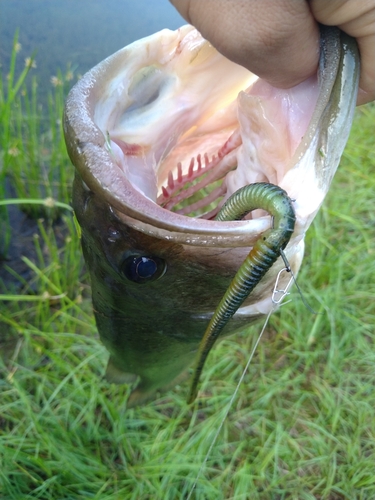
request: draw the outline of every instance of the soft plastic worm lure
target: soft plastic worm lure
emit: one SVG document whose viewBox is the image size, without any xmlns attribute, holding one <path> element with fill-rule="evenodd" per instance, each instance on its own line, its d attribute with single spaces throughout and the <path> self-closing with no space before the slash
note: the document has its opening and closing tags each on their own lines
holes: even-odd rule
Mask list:
<svg viewBox="0 0 375 500">
<path fill-rule="evenodd" d="M 197 388 L 202 370 L 207 357 L 222 329 L 266 273 L 280 256 L 288 243 L 293 233 L 296 219 L 292 202 L 285 191 L 276 185 L 265 183 L 255 183 L 241 188 L 228 199 L 216 217 L 220 221 L 240 220 L 250 212 L 256 209 L 265 209 L 273 218 L 273 227 L 262 233 L 236 274 L 216 309 L 201 341 L 199 347 L 188 399 L 188 403 L 192 403 L 197 395 Z"/>
</svg>

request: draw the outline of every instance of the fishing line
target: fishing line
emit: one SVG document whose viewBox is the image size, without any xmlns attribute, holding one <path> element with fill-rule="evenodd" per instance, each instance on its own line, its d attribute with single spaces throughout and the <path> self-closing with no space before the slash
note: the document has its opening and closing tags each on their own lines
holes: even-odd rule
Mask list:
<svg viewBox="0 0 375 500">
<path fill-rule="evenodd" d="M 190 500 L 201 476 L 215 444 L 235 399 L 245 376 L 248 370 L 256 350 L 267 326 L 271 315 L 278 307 L 286 296 L 289 295 L 289 289 L 292 283 L 295 283 L 305 305 L 311 310 L 310 306 L 305 301 L 301 291 L 297 283 L 296 278 L 286 257 L 283 251 L 280 248 L 280 253 L 285 265 L 285 267 L 278 272 L 275 283 L 271 299 L 272 301 L 272 306 L 266 317 L 265 321 L 253 348 L 247 362 L 229 402 L 219 425 L 203 461 L 200 467 L 191 489 L 186 500 Z M 291 278 L 285 287 L 280 289 L 279 284 L 283 272 L 290 273 Z M 288 301 L 283 304 L 284 305 L 290 301 Z"/>
<path fill-rule="evenodd" d="M 304 296 L 291 267 L 283 250 L 280 248 L 280 254 L 283 260 L 286 267 L 280 271 L 275 285 L 274 293 L 278 291 L 281 292 L 285 292 L 286 295 L 288 295 L 287 291 L 289 288 L 292 282 L 294 282 L 304 305 L 311 313 L 315 315 L 320 314 L 313 309 L 308 303 Z M 292 277 L 285 290 L 276 290 L 279 277 L 283 271 L 290 273 Z M 280 303 L 283 297 L 279 301 L 271 300 L 275 303 Z"/>
<path fill-rule="evenodd" d="M 201 476 L 214 446 L 220 433 L 225 421 L 227 418 L 230 410 L 236 397 L 243 380 L 252 360 L 256 350 L 262 337 L 268 323 L 271 315 L 276 309 L 276 304 L 273 305 L 266 318 L 261 331 L 258 337 L 243 371 L 235 389 L 228 404 L 223 417 L 214 436 L 207 452 L 196 477 L 186 500 L 190 500 L 191 497 L 197 485 L 198 481 Z"/>
</svg>

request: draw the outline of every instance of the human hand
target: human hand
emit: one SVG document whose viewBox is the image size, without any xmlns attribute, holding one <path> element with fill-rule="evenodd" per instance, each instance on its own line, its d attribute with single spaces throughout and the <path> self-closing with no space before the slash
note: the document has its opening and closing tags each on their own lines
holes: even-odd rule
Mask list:
<svg viewBox="0 0 375 500">
<path fill-rule="evenodd" d="M 296 85 L 316 72 L 319 56 L 319 34 L 318 23 L 337 26 L 351 36 L 356 38 L 361 56 L 361 71 L 357 104 L 363 104 L 375 100 L 375 0 L 312 0 L 308 1 L 280 0 L 170 0 L 184 18 L 198 29 L 204 37 L 208 40 L 226 57 L 250 70 L 276 87 L 288 88 Z"/>
</svg>

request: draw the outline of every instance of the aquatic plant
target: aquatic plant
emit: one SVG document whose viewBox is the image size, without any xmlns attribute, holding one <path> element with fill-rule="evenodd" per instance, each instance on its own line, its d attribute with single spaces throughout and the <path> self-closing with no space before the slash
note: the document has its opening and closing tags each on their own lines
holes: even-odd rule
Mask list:
<svg viewBox="0 0 375 500">
<path fill-rule="evenodd" d="M 15 101 L 24 85 L 27 76 L 34 63 L 33 57 L 27 58 L 23 69 L 18 77 L 16 77 L 16 67 L 17 55 L 22 48 L 18 41 L 18 30 L 14 36 L 9 71 L 4 75 L 4 70 L 0 67 L 0 121 L 1 125 L 0 130 L 0 199 L 4 199 L 6 192 L 6 186 L 5 182 L 9 167 L 13 158 L 18 156 L 19 152 L 18 145 L 18 138 L 14 137 L 12 130 L 12 115 Z M 0 240 L 0 260 L 5 257 L 9 243 L 10 237 L 10 229 L 8 223 L 8 213 L 5 206 L 0 209 L 0 234 L 3 236 Z"/>
<path fill-rule="evenodd" d="M 71 182 L 73 170 L 66 152 L 62 129 L 61 119 L 65 96 L 67 91 L 67 81 L 59 71 L 58 85 L 51 84 L 52 92 L 48 97 L 48 110 L 44 109 L 38 102 L 38 83 L 34 77 L 31 84 L 31 91 L 24 88 L 13 107 L 12 128 L 14 135 L 14 149 L 15 153 L 8 158 L 7 171 L 13 189 L 17 197 L 38 199 L 43 198 L 49 198 L 66 203 L 70 201 Z M 54 220 L 62 213 L 58 206 L 34 205 L 24 204 L 21 209 L 32 217 L 44 216 Z M 67 73 L 69 77 L 70 70 Z"/>
</svg>

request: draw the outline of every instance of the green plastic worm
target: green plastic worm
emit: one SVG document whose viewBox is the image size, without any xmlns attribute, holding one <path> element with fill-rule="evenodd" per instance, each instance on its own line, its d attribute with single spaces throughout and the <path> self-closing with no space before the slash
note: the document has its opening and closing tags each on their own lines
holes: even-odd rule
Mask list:
<svg viewBox="0 0 375 500">
<path fill-rule="evenodd" d="M 293 233 L 296 219 L 292 202 L 285 191 L 278 186 L 268 183 L 254 183 L 241 188 L 230 197 L 217 215 L 216 220 L 222 221 L 239 220 L 255 209 L 265 209 L 273 218 L 273 227 L 265 231 L 257 241 L 236 274 L 216 309 L 201 341 L 199 347 L 188 399 L 188 403 L 192 403 L 197 395 L 197 388 L 202 370 L 207 357 L 222 329 L 266 273 L 276 261 L 288 243 Z"/>
</svg>

